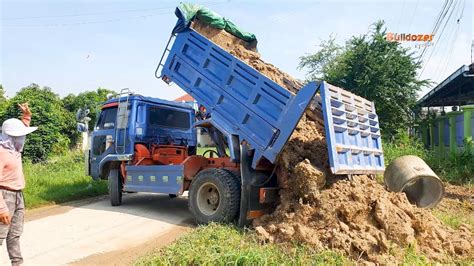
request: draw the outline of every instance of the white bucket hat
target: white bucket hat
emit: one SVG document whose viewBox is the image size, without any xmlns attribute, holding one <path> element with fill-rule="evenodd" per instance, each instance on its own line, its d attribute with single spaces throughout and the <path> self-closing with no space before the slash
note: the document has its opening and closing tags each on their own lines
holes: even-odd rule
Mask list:
<svg viewBox="0 0 474 266">
<path fill-rule="evenodd" d="M 24 136 L 31 133 L 35 131 L 39 127 L 27 127 L 21 120 L 13 118 L 6 120 L 3 122 L 2 129 L 2 133 L 11 136 L 15 137 Z"/>
</svg>

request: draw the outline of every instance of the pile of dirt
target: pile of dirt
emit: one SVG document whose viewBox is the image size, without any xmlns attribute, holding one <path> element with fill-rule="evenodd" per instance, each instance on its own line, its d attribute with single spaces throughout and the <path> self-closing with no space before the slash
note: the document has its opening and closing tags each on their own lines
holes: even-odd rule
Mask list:
<svg viewBox="0 0 474 266">
<path fill-rule="evenodd" d="M 196 19 L 191 26 L 192 28 L 209 39 L 222 48 L 251 66 L 278 84 L 295 93 L 302 87 L 302 84 L 297 80 L 293 78 L 276 67 L 261 60 L 260 55 L 257 51 L 256 42 L 250 43 L 244 41 L 223 30 L 220 30 L 212 27 L 207 24 L 203 23 Z"/>
<path fill-rule="evenodd" d="M 277 172 L 281 188 L 280 195 L 280 204 L 272 214 L 266 215 L 254 221 L 256 232 L 267 241 L 283 243 L 291 243 L 295 241 L 311 245 L 317 250 L 328 249 L 337 250 L 355 260 L 378 262 L 395 262 L 403 255 L 396 253 L 408 245 L 416 243 L 415 248 L 433 260 L 444 261 L 450 258 L 472 256 L 474 244 L 473 235 L 466 226 L 461 226 L 458 231 L 446 227 L 427 210 L 419 209 L 409 203 L 405 194 L 388 192 L 382 185 L 366 176 L 355 176 L 352 181 L 331 176 L 329 171 L 327 149 L 324 133 L 324 124 L 320 111 L 315 109 L 307 111 L 300 121 L 277 161 Z M 254 47 L 222 30 L 218 30 L 196 21 L 193 25 L 194 29 L 210 39 L 218 45 L 262 73 L 278 84 L 292 92 L 297 92 L 302 86 L 300 82 L 272 65 L 264 62 Z"/>
<path fill-rule="evenodd" d="M 255 52 L 257 51 L 257 42 L 247 42 L 234 36 L 226 31 L 212 27 L 196 18 L 192 23 L 191 27 L 196 31 L 200 33 L 210 40 L 226 50 L 231 50 L 235 48 L 233 47 L 238 47 Z"/>
<path fill-rule="evenodd" d="M 474 187 L 468 187 L 458 186 L 447 183 L 445 183 L 445 197 L 449 199 L 456 199 L 462 202 L 469 202 L 474 204 Z"/>
<path fill-rule="evenodd" d="M 356 176 L 351 180 L 339 180 L 327 188 L 316 192 L 309 197 L 297 197 L 301 193 L 293 188 L 282 190 L 282 202 L 273 214 L 264 216 L 254 222 L 254 226 L 258 228 L 261 236 L 271 242 L 291 242 L 296 241 L 308 244 L 318 250 L 329 249 L 336 250 L 356 260 L 384 263 L 399 261 L 403 256 L 402 249 L 414 243 L 417 251 L 436 261 L 443 262 L 450 262 L 454 257 L 463 259 L 473 255 L 474 239 L 470 229 L 465 225 L 461 225 L 459 230 L 454 230 L 444 225 L 427 210 L 420 209 L 410 204 L 404 193 L 394 193 L 386 191 L 383 186 L 366 176 Z M 295 183 L 308 182 L 298 179 Z"/>
</svg>

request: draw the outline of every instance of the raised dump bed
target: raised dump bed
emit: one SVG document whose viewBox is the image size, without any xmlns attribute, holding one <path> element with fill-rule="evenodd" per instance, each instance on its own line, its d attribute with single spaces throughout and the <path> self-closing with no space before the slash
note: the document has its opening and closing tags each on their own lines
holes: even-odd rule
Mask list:
<svg viewBox="0 0 474 266">
<path fill-rule="evenodd" d="M 211 123 L 227 137 L 233 159 L 238 159 L 237 154 L 232 151 L 233 136 L 237 136 L 239 141 L 247 141 L 255 151 L 252 164 L 253 169 L 263 157 L 273 163 L 289 138 L 311 100 L 316 99 L 321 105 L 323 110 L 331 169 L 334 174 L 372 174 L 383 172 L 384 166 L 379 124 L 373 103 L 351 93 L 323 82 L 312 82 L 303 87 L 296 95 L 290 92 L 200 34 L 191 28 L 173 35 L 163 56 L 167 55 L 165 62 L 159 66 L 158 72 L 161 66 L 161 78 L 167 82 L 174 82 L 192 96 L 212 114 L 212 118 L 205 123 Z M 317 90 L 321 90 L 320 95 L 315 97 Z"/>
<path fill-rule="evenodd" d="M 218 46 L 192 29 L 189 28 L 183 32 L 177 34 L 168 56 L 162 68 L 161 75 L 165 81 L 172 81 L 196 99 L 198 103 L 204 105 L 212 114 L 211 123 L 228 137 L 231 143 L 231 136 L 238 136 L 240 141 L 246 140 L 256 152 L 252 164 L 253 168 L 264 157 L 273 163 L 290 136 L 311 100 L 317 92 L 318 87 L 316 83 L 311 83 L 303 87 L 296 96 Z"/>
</svg>

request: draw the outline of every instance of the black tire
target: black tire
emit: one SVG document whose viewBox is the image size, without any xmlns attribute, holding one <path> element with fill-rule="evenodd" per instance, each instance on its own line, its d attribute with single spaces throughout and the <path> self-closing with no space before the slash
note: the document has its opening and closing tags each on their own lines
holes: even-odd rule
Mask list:
<svg viewBox="0 0 474 266">
<path fill-rule="evenodd" d="M 189 209 L 198 224 L 206 224 L 211 222 L 226 223 L 232 222 L 236 217 L 239 211 L 240 205 L 240 186 L 234 174 L 230 171 L 224 169 L 210 168 L 200 172 L 194 177 L 189 190 L 189 199 L 188 203 Z M 215 201 L 217 193 L 217 204 Z"/>
<path fill-rule="evenodd" d="M 122 178 L 120 174 L 118 169 L 111 169 L 108 176 L 108 191 L 110 199 L 110 202 L 112 206 L 120 206 L 122 202 Z"/>
<path fill-rule="evenodd" d="M 239 203 L 240 203 L 240 199 L 241 191 L 242 187 L 241 178 L 240 170 L 236 170 L 222 169 L 222 170 L 226 171 L 231 175 L 233 176 L 233 179 L 236 184 L 236 185 L 239 189 Z M 240 208 L 240 204 L 239 205 Z"/>
<path fill-rule="evenodd" d="M 237 183 L 237 184 L 240 188 L 241 184 L 241 177 L 240 170 L 236 170 L 222 169 L 223 170 L 228 172 L 232 175 L 233 175 L 235 183 L 236 181 Z"/>
</svg>

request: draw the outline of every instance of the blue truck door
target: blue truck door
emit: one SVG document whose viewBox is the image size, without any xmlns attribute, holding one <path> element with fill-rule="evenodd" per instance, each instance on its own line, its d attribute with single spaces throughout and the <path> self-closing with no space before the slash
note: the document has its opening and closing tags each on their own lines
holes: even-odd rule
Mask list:
<svg viewBox="0 0 474 266">
<path fill-rule="evenodd" d="M 100 115 L 92 136 L 91 143 L 90 160 L 91 176 L 96 180 L 100 178 L 100 174 L 99 163 L 107 154 L 114 153 L 114 148 L 113 141 L 115 138 L 115 128 L 117 113 L 117 107 L 113 107 L 111 108 L 103 109 Z M 112 142 L 112 145 L 107 144 Z"/>
</svg>

